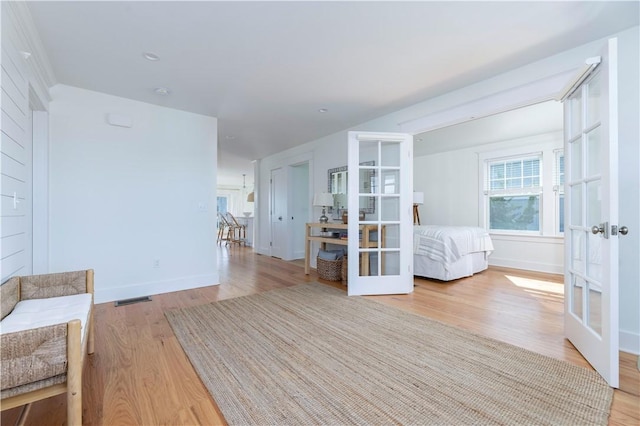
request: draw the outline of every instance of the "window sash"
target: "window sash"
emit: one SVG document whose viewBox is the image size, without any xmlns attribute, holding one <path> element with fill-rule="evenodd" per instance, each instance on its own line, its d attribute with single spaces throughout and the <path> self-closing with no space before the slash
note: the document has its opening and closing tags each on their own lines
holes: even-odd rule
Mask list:
<svg viewBox="0 0 640 426">
<path fill-rule="evenodd" d="M 542 232 L 542 197 L 543 193 L 542 158 L 542 152 L 519 155 L 503 158 L 493 158 L 485 160 L 485 190 L 487 226 L 490 231 L 495 232 L 538 233 Z"/>
<path fill-rule="evenodd" d="M 497 195 L 538 194 L 542 192 L 542 155 L 540 153 L 497 159 L 490 159 L 485 161 L 485 183 L 484 187 L 486 195 Z"/>
</svg>

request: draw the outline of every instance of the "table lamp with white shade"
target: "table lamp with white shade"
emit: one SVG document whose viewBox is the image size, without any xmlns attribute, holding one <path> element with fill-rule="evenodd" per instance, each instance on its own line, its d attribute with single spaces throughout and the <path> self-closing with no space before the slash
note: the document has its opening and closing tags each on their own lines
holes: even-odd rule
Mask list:
<svg viewBox="0 0 640 426">
<path fill-rule="evenodd" d="M 313 205 L 318 207 L 322 207 L 322 214 L 319 219 L 319 223 L 328 223 L 328 218 L 326 215 L 326 207 L 333 206 L 334 203 L 333 194 L 324 192 L 320 193 L 315 193 L 313 200 Z"/>
<path fill-rule="evenodd" d="M 413 220 L 414 224 L 420 225 L 420 220 L 418 206 L 423 204 L 424 202 L 424 193 L 422 192 L 413 192 Z"/>
</svg>

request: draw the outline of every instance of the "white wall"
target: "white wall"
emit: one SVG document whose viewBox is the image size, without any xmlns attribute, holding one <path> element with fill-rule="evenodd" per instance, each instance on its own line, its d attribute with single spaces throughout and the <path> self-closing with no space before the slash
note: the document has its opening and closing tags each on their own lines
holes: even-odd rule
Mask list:
<svg viewBox="0 0 640 426">
<path fill-rule="evenodd" d="M 268 194 L 268 171 L 273 164 L 294 164 L 292 158 L 305 152 L 313 157 L 312 191 L 323 191 L 326 187 L 326 170 L 347 164 L 347 130 L 398 132 L 402 130 L 404 123 L 444 111 L 512 89 L 517 88 L 543 78 L 569 72 L 580 67 L 586 58 L 598 55 L 606 43 L 605 39 L 580 46 L 562 53 L 412 106 L 307 143 L 266 158 L 261 161 L 258 186 L 262 194 Z M 640 353 L 640 300 L 638 286 L 640 279 L 640 263 L 638 259 L 640 244 L 637 236 L 640 232 L 640 192 L 636 189 L 640 186 L 638 144 L 638 119 L 640 115 L 638 83 L 638 62 L 639 36 L 638 26 L 615 35 L 619 37 L 620 58 L 622 70 L 619 74 L 620 82 L 620 158 L 625 158 L 620 163 L 620 182 L 625 182 L 628 189 L 622 200 L 620 214 L 621 224 L 626 224 L 634 235 L 628 235 L 626 240 L 621 239 L 620 283 L 620 310 L 621 348 L 629 352 Z M 268 204 L 262 202 L 258 207 L 260 217 L 258 243 L 261 250 L 269 250 L 263 243 L 268 241 Z"/>
<path fill-rule="evenodd" d="M 95 268 L 96 302 L 101 302 L 209 285 L 218 283 L 215 237 L 215 206 L 217 134 L 217 119 L 62 85 L 51 88 L 50 120 L 50 270 L 55 271 Z M 110 113 L 122 114 L 132 119 L 132 128 L 107 125 L 106 115 Z"/>
</svg>

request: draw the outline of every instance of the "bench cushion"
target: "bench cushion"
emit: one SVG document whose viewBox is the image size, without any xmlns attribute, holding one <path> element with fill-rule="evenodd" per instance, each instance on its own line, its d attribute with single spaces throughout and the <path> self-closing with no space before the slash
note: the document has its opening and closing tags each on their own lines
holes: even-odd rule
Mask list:
<svg viewBox="0 0 640 426">
<path fill-rule="evenodd" d="M 88 293 L 67 296 L 55 297 L 40 299 L 23 300 L 17 303 L 12 312 L 0 322 L 0 333 L 3 334 L 15 332 L 67 322 L 74 319 L 80 319 L 82 328 L 81 336 L 84 336 L 84 328 L 87 323 L 92 303 L 92 294 Z"/>
</svg>

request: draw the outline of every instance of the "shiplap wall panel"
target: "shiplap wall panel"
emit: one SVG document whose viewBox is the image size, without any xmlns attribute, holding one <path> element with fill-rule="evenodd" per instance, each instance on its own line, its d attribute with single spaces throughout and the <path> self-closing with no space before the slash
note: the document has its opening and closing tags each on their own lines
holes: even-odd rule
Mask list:
<svg viewBox="0 0 640 426">
<path fill-rule="evenodd" d="M 23 239 L 21 233 L 16 235 L 8 236 L 3 239 L 3 250 L 8 257 L 15 255 L 23 250 L 24 250 L 24 244 Z"/>
<path fill-rule="evenodd" d="M 26 117 L 25 112 L 21 110 L 20 106 L 16 104 L 16 100 L 9 95 L 3 88 L 1 92 L 2 102 L 2 110 L 15 121 L 20 128 L 24 131 L 26 127 Z M 17 99 L 19 102 L 20 100 L 18 97 Z"/>
<path fill-rule="evenodd" d="M 10 78 L 17 88 L 25 87 L 28 83 L 27 79 L 24 72 L 24 68 L 21 63 L 20 54 L 14 47 L 10 40 L 3 40 L 2 47 L 2 68 Z M 28 93 L 22 90 L 19 90 L 27 100 Z M 5 83 L 3 78 L 2 84 L 4 87 Z"/>
<path fill-rule="evenodd" d="M 2 218 L 2 226 L 0 229 L 0 238 L 4 238 L 8 236 L 13 235 L 16 229 L 24 229 L 25 225 L 25 216 L 7 216 Z"/>
<path fill-rule="evenodd" d="M 2 132 L 18 143 L 22 146 L 24 146 L 26 134 L 24 128 L 19 125 L 20 117 L 15 118 L 8 115 L 5 111 L 3 104 L 2 115 Z"/>
<path fill-rule="evenodd" d="M 13 276 L 18 275 L 24 275 L 23 271 L 26 269 L 26 263 L 25 250 L 24 250 L 8 255 L 1 260 L 0 264 L 0 268 L 2 271 L 2 280 L 3 282 Z"/>
<path fill-rule="evenodd" d="M 23 164 L 27 161 L 25 148 L 12 139 L 7 135 L 3 132 L 0 132 L 0 151 L 6 155 L 10 157 Z"/>
<path fill-rule="evenodd" d="M 22 98 L 23 94 L 21 93 L 11 77 L 5 70 L 2 66 L 2 90 L 13 100 Z M 22 101 L 19 102 L 21 105 Z"/>
<path fill-rule="evenodd" d="M 3 39 L 2 48 L 2 77 L 0 91 L 2 110 L 2 126 L 0 138 L 0 214 L 2 221 L 2 232 L 0 250 L 0 272 L 2 283 L 11 276 L 27 271 L 27 224 L 26 198 L 29 197 L 28 178 L 29 163 L 31 160 L 28 156 L 29 132 L 27 131 L 29 108 L 28 80 L 22 58 L 9 39 Z"/>
<path fill-rule="evenodd" d="M 17 161 L 6 154 L 2 151 L 0 158 L 2 174 L 4 176 L 10 177 L 14 179 L 24 183 L 26 180 L 26 175 L 25 164 Z M 3 187 L 2 194 L 7 194 Z M 24 188 L 21 189 L 24 191 Z"/>
<path fill-rule="evenodd" d="M 24 204 L 24 198 L 21 198 L 18 194 L 14 209 L 14 201 L 13 196 L 2 196 L 0 203 L 3 213 L 3 218 L 6 217 L 24 216 L 25 212 Z M 18 232 L 11 232 L 11 234 L 15 234 L 19 232 L 24 232 L 24 230 L 15 230 Z M 4 229 L 4 222 L 3 227 Z"/>
<path fill-rule="evenodd" d="M 25 182 L 16 179 L 5 175 L 1 175 L 0 178 L 0 183 L 2 186 L 2 191 L 3 195 L 12 197 L 14 192 L 18 194 L 23 194 L 25 190 Z"/>
</svg>

